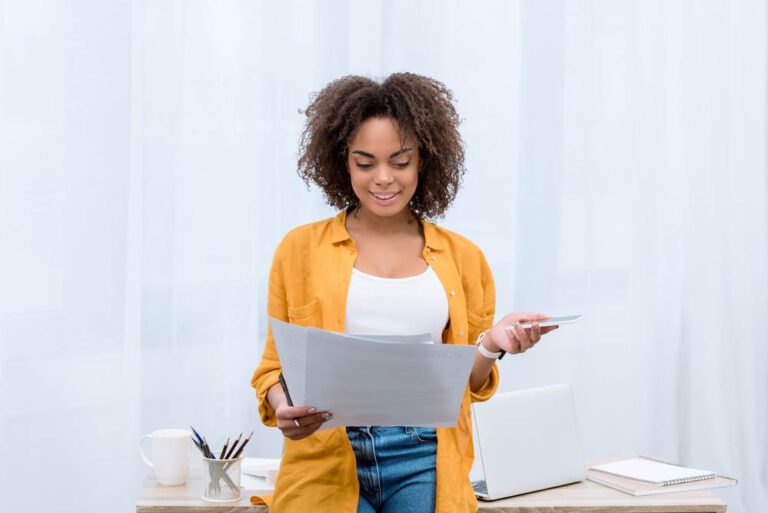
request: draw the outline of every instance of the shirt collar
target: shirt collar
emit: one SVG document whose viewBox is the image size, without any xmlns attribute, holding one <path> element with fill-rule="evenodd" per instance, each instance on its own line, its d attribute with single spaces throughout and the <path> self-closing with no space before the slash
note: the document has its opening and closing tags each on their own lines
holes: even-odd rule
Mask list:
<svg viewBox="0 0 768 513">
<path fill-rule="evenodd" d="M 331 242 L 334 244 L 348 240 L 351 240 L 351 237 L 346 229 L 345 224 L 347 214 L 347 210 L 343 208 L 331 221 Z M 433 250 L 443 250 L 443 245 L 439 238 L 436 226 L 422 218 L 420 218 L 425 236 L 425 246 Z"/>
</svg>

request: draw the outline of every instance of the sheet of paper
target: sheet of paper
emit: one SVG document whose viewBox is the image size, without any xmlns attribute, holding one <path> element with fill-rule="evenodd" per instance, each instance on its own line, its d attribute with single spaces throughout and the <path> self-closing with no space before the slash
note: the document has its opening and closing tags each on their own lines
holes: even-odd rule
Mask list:
<svg viewBox="0 0 768 513">
<path fill-rule="evenodd" d="M 284 377 L 287 383 L 291 384 L 288 388 L 293 404 L 297 406 L 305 404 L 305 384 L 307 328 L 301 327 L 270 318 L 270 322 Z"/>
<path fill-rule="evenodd" d="M 331 411 L 335 417 L 323 425 L 323 429 L 340 426 L 373 425 L 388 425 L 450 427 L 455 425 L 464 391 L 467 385 L 476 350 L 475 346 L 446 344 L 398 343 L 393 338 L 386 343 L 317 329 L 293 326 L 275 319 L 270 320 L 280 360 L 294 404 L 312 405 L 321 411 Z"/>
<path fill-rule="evenodd" d="M 354 335 L 345 334 L 345 336 L 355 339 L 365 339 L 377 342 L 386 343 L 409 344 L 432 344 L 434 343 L 429 333 L 422 334 L 401 336 L 381 335 L 368 335 L 364 334 Z"/>
<path fill-rule="evenodd" d="M 246 490 L 259 491 L 269 491 L 274 489 L 274 485 L 268 484 L 266 478 L 262 477 L 254 476 L 248 474 L 242 473 L 241 476 L 241 487 Z"/>
<path fill-rule="evenodd" d="M 278 458 L 261 458 L 247 457 L 242 460 L 241 465 L 242 473 L 254 476 L 267 478 L 270 474 L 279 470 L 281 460 Z"/>
<path fill-rule="evenodd" d="M 241 468 L 241 486 L 246 489 L 251 490 L 272 490 L 278 473 L 281 460 L 272 458 L 259 458 L 247 457 L 242 459 Z"/>
</svg>

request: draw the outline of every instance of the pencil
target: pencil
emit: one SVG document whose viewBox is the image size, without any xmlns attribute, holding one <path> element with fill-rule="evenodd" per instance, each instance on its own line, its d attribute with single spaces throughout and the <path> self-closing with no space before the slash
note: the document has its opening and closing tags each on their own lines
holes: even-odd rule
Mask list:
<svg viewBox="0 0 768 513">
<path fill-rule="evenodd" d="M 203 444 L 203 437 L 191 426 L 190 426 L 198 442 L 202 447 Z"/>
<path fill-rule="evenodd" d="M 237 438 L 233 444 L 230 448 L 228 452 L 223 459 L 230 459 L 230 458 L 234 452 L 235 453 L 238 442 L 239 443 L 242 436 L 242 433 L 240 433 Z"/>
<path fill-rule="evenodd" d="M 242 453 L 245 447 L 248 443 L 253 435 L 254 431 L 252 431 L 245 440 L 235 454 L 233 458 L 233 459 L 237 459 Z"/>
<path fill-rule="evenodd" d="M 212 452 L 211 451 L 209 446 L 205 437 L 203 437 L 204 444 L 203 445 L 203 446 L 206 451 L 208 455 L 208 458 L 212 459 L 216 459 Z"/>
<path fill-rule="evenodd" d="M 208 457 L 203 449 L 203 447 L 193 438 L 195 437 L 191 437 L 192 441 L 194 444 L 204 457 Z"/>
<path fill-rule="evenodd" d="M 219 459 L 224 459 L 224 457 L 227 451 L 227 447 L 229 443 L 229 438 L 227 438 L 223 447 L 220 454 Z"/>
<path fill-rule="evenodd" d="M 288 406 L 292 407 L 294 406 L 290 395 L 287 386 L 287 384 L 284 378 L 282 373 L 280 373 L 278 377 L 281 387 L 286 397 L 287 402 Z"/>
</svg>

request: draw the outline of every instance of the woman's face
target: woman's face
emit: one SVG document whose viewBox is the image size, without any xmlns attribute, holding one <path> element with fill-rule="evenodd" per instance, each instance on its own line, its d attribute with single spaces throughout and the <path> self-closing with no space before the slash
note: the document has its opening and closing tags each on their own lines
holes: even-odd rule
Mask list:
<svg viewBox="0 0 768 513">
<path fill-rule="evenodd" d="M 390 217 L 400 214 L 406 209 L 416 190 L 418 179 L 419 159 L 418 144 L 413 137 L 407 137 L 403 146 L 395 122 L 390 118 L 377 117 L 368 119 L 362 123 L 349 145 L 347 164 L 353 189 L 360 203 L 360 208 L 380 217 Z"/>
</svg>

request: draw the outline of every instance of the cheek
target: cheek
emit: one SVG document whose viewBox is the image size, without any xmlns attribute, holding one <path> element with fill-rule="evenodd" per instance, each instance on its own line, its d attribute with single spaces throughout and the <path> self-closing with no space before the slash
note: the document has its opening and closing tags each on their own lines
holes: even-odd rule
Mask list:
<svg viewBox="0 0 768 513">
<path fill-rule="evenodd" d="M 358 172 L 352 171 L 349 175 L 352 188 L 359 197 L 360 191 L 364 190 L 367 186 L 366 182 L 367 180 L 365 175 Z"/>
<path fill-rule="evenodd" d="M 412 175 L 410 177 L 408 185 L 408 188 L 415 191 L 416 187 L 417 187 L 419 179 L 419 175 L 417 171 L 414 171 Z"/>
<path fill-rule="evenodd" d="M 347 169 L 347 173 L 351 183 L 353 187 L 358 183 L 360 178 L 359 173 L 352 169 L 351 164 L 349 164 Z"/>
</svg>

